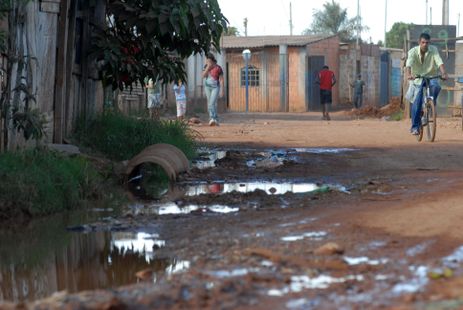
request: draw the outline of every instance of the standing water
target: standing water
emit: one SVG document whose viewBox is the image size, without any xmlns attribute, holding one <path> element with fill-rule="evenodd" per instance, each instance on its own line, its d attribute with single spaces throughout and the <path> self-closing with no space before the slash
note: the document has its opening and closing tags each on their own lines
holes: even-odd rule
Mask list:
<svg viewBox="0 0 463 310">
<path fill-rule="evenodd" d="M 153 273 L 152 281 L 167 274 L 178 272 L 189 267 L 189 262 L 179 261 L 175 258 L 162 256 L 160 252 L 166 244 L 160 235 L 154 231 L 142 232 L 109 232 L 105 231 L 82 233 L 67 231 L 66 227 L 76 223 L 76 219 L 72 219 L 61 216 L 56 216 L 32 222 L 14 233 L 9 232 L 0 234 L 0 301 L 30 301 L 49 296 L 55 292 L 65 290 L 71 293 L 86 290 L 110 288 L 137 282 L 136 273 L 141 270 L 150 269 Z M 78 222 L 90 221 L 94 219 L 80 217 Z"/>
</svg>

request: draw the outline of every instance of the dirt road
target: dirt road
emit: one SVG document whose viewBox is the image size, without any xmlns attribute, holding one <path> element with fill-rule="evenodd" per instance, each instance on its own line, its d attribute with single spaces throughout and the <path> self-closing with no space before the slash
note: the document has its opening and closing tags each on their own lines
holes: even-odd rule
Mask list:
<svg viewBox="0 0 463 310">
<path fill-rule="evenodd" d="M 191 174 L 182 178 L 181 183 L 206 184 L 210 190 L 200 195 L 179 195 L 172 198 L 177 206 L 197 205 L 212 207 L 185 214 L 164 215 L 130 214 L 122 220 L 134 230 L 156 224 L 167 245 L 160 250 L 160 255 L 174 255 L 180 260 L 190 262 L 183 272 L 158 277 L 153 283 L 144 283 L 109 291 L 73 295 L 61 294 L 36 304 L 77 309 L 81 306 L 101 308 L 123 307 L 146 309 L 378 309 L 463 309 L 463 168 L 463 135 L 458 119 L 439 119 L 436 143 L 418 142 L 408 133 L 409 123 L 371 119 L 352 119 L 341 112 L 332 115 L 332 121 L 322 121 L 319 114 L 224 114 L 220 127 L 194 126 L 208 147 L 227 151 L 226 156 L 216 161 L 216 167 L 207 169 L 193 169 Z M 318 189 L 310 193 L 296 191 L 295 184 L 314 183 Z M 268 185 L 266 189 L 244 192 L 239 188 L 258 187 L 255 183 Z M 209 212 L 216 205 L 230 207 L 229 212 Z M 292 192 L 278 192 L 283 183 L 289 183 Z M 238 190 L 225 192 L 224 188 L 234 184 Z"/>
</svg>

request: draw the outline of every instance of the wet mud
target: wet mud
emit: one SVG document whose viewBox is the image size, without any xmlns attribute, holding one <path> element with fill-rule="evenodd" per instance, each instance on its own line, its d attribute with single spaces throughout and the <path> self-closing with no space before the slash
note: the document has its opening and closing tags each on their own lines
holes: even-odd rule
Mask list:
<svg viewBox="0 0 463 310">
<path fill-rule="evenodd" d="M 458 225 L 463 217 L 460 189 L 463 185 L 463 172 L 449 167 L 442 159 L 449 150 L 436 149 L 430 162 L 422 164 L 429 154 L 418 155 L 414 149 L 390 150 L 366 147 L 313 148 L 307 147 L 258 148 L 221 146 L 202 149 L 199 158 L 193 161 L 191 173 L 180 175 L 176 184 L 166 184 L 156 190 L 156 197 L 135 199 L 118 213 L 97 212 L 95 217 L 60 225 L 63 238 L 58 248 L 49 248 L 37 262 L 32 262 L 28 252 L 24 251 L 11 256 L 13 245 L 0 245 L 2 259 L 0 265 L 0 301 L 4 308 L 13 307 L 15 302 L 28 301 L 27 306 L 76 309 L 84 308 L 191 309 L 207 308 L 238 309 L 461 309 L 463 305 L 463 236 Z"/>
</svg>

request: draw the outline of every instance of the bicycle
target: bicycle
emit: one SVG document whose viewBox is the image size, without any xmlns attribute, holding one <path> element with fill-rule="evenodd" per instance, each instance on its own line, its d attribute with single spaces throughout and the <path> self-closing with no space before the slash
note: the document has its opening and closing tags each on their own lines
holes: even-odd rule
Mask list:
<svg viewBox="0 0 463 310">
<path fill-rule="evenodd" d="M 438 78 L 442 79 L 442 75 L 428 76 L 419 76 L 419 75 L 415 77 L 424 79 L 422 111 L 421 123 L 419 129 L 419 133 L 416 137 L 418 142 L 422 141 L 424 128 L 426 128 L 426 140 L 430 142 L 434 142 L 436 134 L 437 122 L 437 114 L 436 109 L 433 98 L 430 93 L 430 80 Z"/>
</svg>

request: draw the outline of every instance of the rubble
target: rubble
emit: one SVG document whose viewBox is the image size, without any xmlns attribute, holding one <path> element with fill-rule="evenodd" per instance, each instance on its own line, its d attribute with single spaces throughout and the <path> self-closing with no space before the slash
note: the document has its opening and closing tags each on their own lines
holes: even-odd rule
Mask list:
<svg viewBox="0 0 463 310">
<path fill-rule="evenodd" d="M 359 109 L 352 109 L 351 111 L 347 111 L 346 114 L 350 116 L 359 117 L 367 117 L 382 118 L 386 116 L 389 116 L 400 111 L 401 109 L 401 102 L 399 98 L 394 98 L 386 105 L 381 107 L 377 106 L 369 105 L 363 107 Z"/>
</svg>

